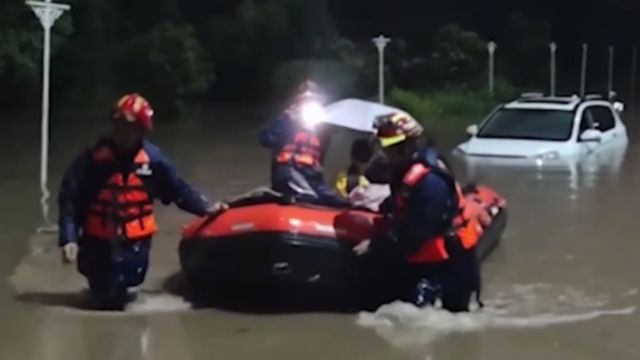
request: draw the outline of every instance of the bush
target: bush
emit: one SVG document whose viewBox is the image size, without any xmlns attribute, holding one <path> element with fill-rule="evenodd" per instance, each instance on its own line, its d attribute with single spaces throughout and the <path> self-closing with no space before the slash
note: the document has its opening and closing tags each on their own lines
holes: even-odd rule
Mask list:
<svg viewBox="0 0 640 360">
<path fill-rule="evenodd" d="M 438 114 L 439 110 L 433 101 L 419 93 L 396 88 L 394 88 L 389 95 L 389 101 L 392 105 L 408 112 L 416 118 L 421 120 L 432 117 Z"/>
<path fill-rule="evenodd" d="M 490 96 L 488 90 L 478 91 L 435 91 L 422 93 L 409 91 L 397 88 L 393 89 L 390 94 L 389 100 L 391 104 L 408 112 L 418 119 L 423 122 L 429 121 L 436 121 L 442 118 L 465 118 L 481 116 L 489 112 L 499 104 L 517 96 L 518 93 L 516 89 L 500 82 L 496 89 L 493 97 Z"/>
</svg>

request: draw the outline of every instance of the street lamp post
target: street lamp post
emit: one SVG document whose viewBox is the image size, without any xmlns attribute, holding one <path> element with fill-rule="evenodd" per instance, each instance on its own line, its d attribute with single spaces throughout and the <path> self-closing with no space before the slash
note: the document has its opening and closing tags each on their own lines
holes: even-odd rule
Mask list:
<svg viewBox="0 0 640 360">
<path fill-rule="evenodd" d="M 42 214 L 45 226 L 38 229 L 39 232 L 57 231 L 57 227 L 53 224 L 49 218 L 49 209 L 48 200 L 50 196 L 47 184 L 48 166 L 49 117 L 49 83 L 50 63 L 51 29 L 58 18 L 66 11 L 70 9 L 70 5 L 54 3 L 49 0 L 43 1 L 26 1 L 38 18 L 44 30 L 43 47 L 42 112 L 41 135 L 41 157 L 40 180 L 42 195 L 41 201 L 42 209 Z"/>
<path fill-rule="evenodd" d="M 553 43 L 550 43 L 550 96 L 555 96 L 556 92 L 556 59 L 557 45 L 555 42 L 551 42 Z"/>
<path fill-rule="evenodd" d="M 497 47 L 497 45 L 494 41 L 490 41 L 487 45 L 487 47 L 489 54 L 489 92 L 492 97 L 494 93 L 495 81 L 495 51 Z"/>
<path fill-rule="evenodd" d="M 380 35 L 372 39 L 378 51 L 379 59 L 378 63 L 379 67 L 379 101 L 382 104 L 384 104 L 384 52 L 385 48 L 392 39 L 382 36 L 384 35 Z"/>
</svg>

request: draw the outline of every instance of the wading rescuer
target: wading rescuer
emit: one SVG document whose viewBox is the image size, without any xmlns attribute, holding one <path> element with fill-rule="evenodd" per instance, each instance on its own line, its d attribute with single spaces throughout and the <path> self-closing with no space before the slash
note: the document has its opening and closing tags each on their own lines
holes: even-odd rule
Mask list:
<svg viewBox="0 0 640 360">
<path fill-rule="evenodd" d="M 343 198 L 329 186 L 325 183 L 323 165 L 323 154 L 326 143 L 325 139 L 321 136 L 319 126 L 325 114 L 317 88 L 313 82 L 307 81 L 300 86 L 292 103 L 286 111 L 275 119 L 259 133 L 259 140 L 262 146 L 272 150 L 273 156 L 271 175 L 272 188 L 279 193 L 306 201 L 323 205 L 334 206 L 348 205 L 348 201 Z"/>
<path fill-rule="evenodd" d="M 110 135 L 100 139 L 95 146 L 83 152 L 72 164 L 64 176 L 59 197 L 59 210 L 60 244 L 65 262 L 77 261 L 78 271 L 87 278 L 92 299 L 96 308 L 106 310 L 122 310 L 130 298 L 127 288 L 139 285 L 144 281 L 148 267 L 151 239 L 157 229 L 153 203 L 156 198 L 165 204 L 174 203 L 181 209 L 199 216 L 218 213 L 228 207 L 225 203 L 217 203 L 209 208 L 207 200 L 181 179 L 174 168 L 155 145 L 144 139 L 144 134 L 152 128 L 153 111 L 149 103 L 138 94 L 128 94 L 118 100 L 112 112 L 112 131 Z"/>
<path fill-rule="evenodd" d="M 388 233 L 360 243 L 353 249 L 359 256 L 371 249 L 374 254 L 377 249 L 394 249 L 392 253 L 398 252 L 402 258 L 401 279 L 396 279 L 400 289 L 400 298 L 420 306 L 433 305 L 439 298 L 445 309 L 454 312 L 468 311 L 474 293 L 479 303 L 480 282 L 480 272 L 475 250 L 479 237 L 477 220 L 472 220 L 465 208 L 464 197 L 459 186 L 434 149 L 420 143 L 423 130 L 416 120 L 404 113 L 397 113 L 377 118 L 377 136 L 392 167 L 391 181 L 392 193 L 392 215 Z"/>
</svg>

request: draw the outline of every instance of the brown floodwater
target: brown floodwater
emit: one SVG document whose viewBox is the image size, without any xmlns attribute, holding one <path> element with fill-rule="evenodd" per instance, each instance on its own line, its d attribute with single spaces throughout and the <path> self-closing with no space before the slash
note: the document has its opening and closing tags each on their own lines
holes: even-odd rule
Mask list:
<svg viewBox="0 0 640 360">
<path fill-rule="evenodd" d="M 419 310 L 401 303 L 385 305 L 376 312 L 351 315 L 337 314 L 255 315 L 211 309 L 192 310 L 186 301 L 163 290 L 163 281 L 178 271 L 177 249 L 180 226 L 192 218 L 172 207 L 160 208 L 158 214 L 162 229 L 154 241 L 151 270 L 140 299 L 122 314 L 87 312 L 76 307 L 84 283 L 71 266 L 62 266 L 53 236 L 34 232 L 41 223 L 39 199 L 39 130 L 37 118 L 6 120 L 0 144 L 0 272 L 6 280 L 0 287 L 0 359 L 38 360 L 43 359 L 291 359 L 521 359 L 637 359 L 640 349 L 636 330 L 640 328 L 638 282 L 640 245 L 636 228 L 640 206 L 640 161 L 636 127 L 629 121 L 630 146 L 611 149 L 582 161 L 548 169 L 534 166 L 468 165 L 456 161 L 456 169 L 462 178 L 492 185 L 509 200 L 510 221 L 502 244 L 484 265 L 486 309 L 477 313 L 455 316 L 436 310 Z M 255 123 L 259 116 L 245 112 L 238 115 L 223 113 L 177 123 L 159 124 L 153 137 L 186 178 L 213 200 L 236 195 L 268 182 L 269 155 L 257 145 Z M 55 190 L 62 172 L 75 155 L 105 129 L 106 124 L 86 121 L 78 123 L 54 123 L 51 136 L 51 189 Z M 335 169 L 346 157 L 349 135 L 335 139 L 344 144 L 328 156 Z M 444 147 L 449 148 L 460 136 L 444 135 Z"/>
</svg>

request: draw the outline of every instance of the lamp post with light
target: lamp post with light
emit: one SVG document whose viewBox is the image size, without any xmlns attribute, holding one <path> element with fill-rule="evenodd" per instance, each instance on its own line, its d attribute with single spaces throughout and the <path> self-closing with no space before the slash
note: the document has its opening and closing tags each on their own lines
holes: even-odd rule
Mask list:
<svg viewBox="0 0 640 360">
<path fill-rule="evenodd" d="M 46 223 L 44 227 L 38 228 L 38 232 L 53 232 L 57 231 L 57 227 L 53 224 L 49 218 L 49 208 L 48 201 L 50 194 L 47 184 L 48 166 L 49 119 L 49 90 L 51 38 L 51 29 L 56 21 L 63 13 L 71 8 L 69 5 L 65 4 L 54 3 L 49 0 L 43 1 L 26 1 L 26 5 L 30 7 L 38 18 L 44 30 L 43 46 L 42 112 L 41 135 L 41 155 L 40 182 L 42 194 L 41 200 L 43 221 Z"/>
<path fill-rule="evenodd" d="M 497 45 L 494 41 L 490 41 L 487 45 L 487 49 L 489 54 L 489 92 L 492 97 L 494 93 L 495 81 L 495 53 L 497 46 Z"/>
<path fill-rule="evenodd" d="M 379 59 L 378 63 L 379 67 L 379 102 L 384 105 L 384 52 L 385 48 L 392 39 L 382 36 L 384 35 L 380 35 L 372 39 L 378 51 Z"/>
</svg>

